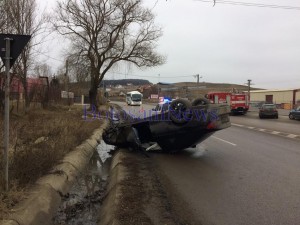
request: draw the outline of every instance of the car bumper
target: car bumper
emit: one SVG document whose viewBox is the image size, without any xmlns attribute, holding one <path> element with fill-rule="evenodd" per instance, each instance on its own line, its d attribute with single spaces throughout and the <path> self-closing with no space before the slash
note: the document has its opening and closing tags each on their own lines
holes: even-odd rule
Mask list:
<svg viewBox="0 0 300 225">
<path fill-rule="evenodd" d="M 262 117 L 278 117 L 278 113 L 260 113 L 259 115 Z"/>
<path fill-rule="evenodd" d="M 131 105 L 138 105 L 138 106 L 142 104 L 142 102 L 131 102 Z"/>
</svg>

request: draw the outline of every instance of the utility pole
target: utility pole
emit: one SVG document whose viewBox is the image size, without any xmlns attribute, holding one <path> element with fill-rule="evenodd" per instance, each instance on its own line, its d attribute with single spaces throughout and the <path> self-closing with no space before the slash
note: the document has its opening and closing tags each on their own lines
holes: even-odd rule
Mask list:
<svg viewBox="0 0 300 225">
<path fill-rule="evenodd" d="M 67 94 L 67 103 L 69 107 L 69 111 L 70 110 L 70 106 L 69 95 L 69 87 L 68 80 L 69 82 L 68 71 L 68 67 L 69 63 L 68 62 L 68 58 L 66 61 L 65 67 L 66 65 L 65 80 L 65 87 Z"/>
<path fill-rule="evenodd" d="M 159 101 L 160 89 L 160 84 L 159 86 L 160 78 L 160 74 L 158 74 L 158 88 L 157 86 L 158 90 L 158 99 Z"/>
<path fill-rule="evenodd" d="M 106 97 L 106 93 L 105 95 L 106 91 L 105 80 L 104 79 L 102 80 L 103 84 L 103 97 Z"/>
<path fill-rule="evenodd" d="M 249 79 L 247 80 L 248 90 L 248 100 L 250 104 L 250 93 L 251 85 L 254 85 L 250 82 L 253 80 Z"/>
<path fill-rule="evenodd" d="M 8 171 L 8 159 L 9 139 L 9 105 L 10 85 L 10 72 L 9 74 L 10 68 L 10 44 L 11 38 L 6 37 L 8 38 L 5 38 L 6 45 L 5 54 L 5 59 L 6 77 L 5 92 L 5 96 L 4 123 L 4 175 L 5 183 L 4 181 L 5 188 L 4 186 L 5 192 L 9 190 L 8 182 L 9 184 Z"/>
<path fill-rule="evenodd" d="M 199 83 L 199 79 L 202 78 L 202 76 L 200 77 L 199 73 L 198 75 L 197 73 L 194 77 L 198 78 L 197 79 L 197 92 L 199 93 L 197 93 L 199 96 L 200 88 Z"/>
</svg>

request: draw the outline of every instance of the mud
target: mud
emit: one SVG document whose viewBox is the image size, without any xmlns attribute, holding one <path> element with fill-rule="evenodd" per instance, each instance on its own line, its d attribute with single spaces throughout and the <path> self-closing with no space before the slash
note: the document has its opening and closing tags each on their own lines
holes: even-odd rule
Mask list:
<svg viewBox="0 0 300 225">
<path fill-rule="evenodd" d="M 111 155 L 114 151 L 115 147 L 110 145 L 106 144 L 102 141 L 98 146 L 95 152 L 90 161 L 88 167 L 84 172 L 81 177 L 79 177 L 76 183 L 73 187 L 68 195 L 63 197 L 63 201 L 57 213 L 53 219 L 53 225 L 96 225 L 98 221 L 99 210 L 101 206 L 105 193 L 111 160 Z"/>
</svg>

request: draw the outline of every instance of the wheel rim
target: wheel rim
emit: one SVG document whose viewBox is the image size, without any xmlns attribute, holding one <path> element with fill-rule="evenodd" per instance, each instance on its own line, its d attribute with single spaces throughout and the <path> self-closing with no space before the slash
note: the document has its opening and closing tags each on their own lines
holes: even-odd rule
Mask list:
<svg viewBox="0 0 300 225">
<path fill-rule="evenodd" d="M 170 117 L 172 121 L 179 124 L 183 124 L 187 122 L 192 118 L 192 114 L 190 112 L 189 114 L 191 106 L 189 101 L 179 99 L 174 101 L 170 104 L 169 110 L 170 112 Z"/>
</svg>

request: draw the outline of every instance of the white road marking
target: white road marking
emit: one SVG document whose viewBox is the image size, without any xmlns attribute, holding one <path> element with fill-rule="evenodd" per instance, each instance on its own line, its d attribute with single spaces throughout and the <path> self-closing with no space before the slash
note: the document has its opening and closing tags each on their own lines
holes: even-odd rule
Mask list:
<svg viewBox="0 0 300 225">
<path fill-rule="evenodd" d="M 273 131 L 266 129 L 254 127 L 249 126 L 245 126 L 240 124 L 231 123 L 232 125 L 240 127 L 244 127 L 250 129 L 259 131 L 272 134 L 274 135 L 278 135 L 289 138 L 294 138 L 292 139 L 300 137 L 300 135 L 292 134 L 290 134 L 282 132 L 277 131 Z"/>
<path fill-rule="evenodd" d="M 239 124 L 231 123 L 232 125 L 240 127 L 244 127 L 244 125 Z"/>
<path fill-rule="evenodd" d="M 211 136 L 216 139 L 224 142 L 231 145 L 235 146 L 238 145 L 231 142 L 225 140 L 217 137 L 215 136 Z"/>
</svg>

